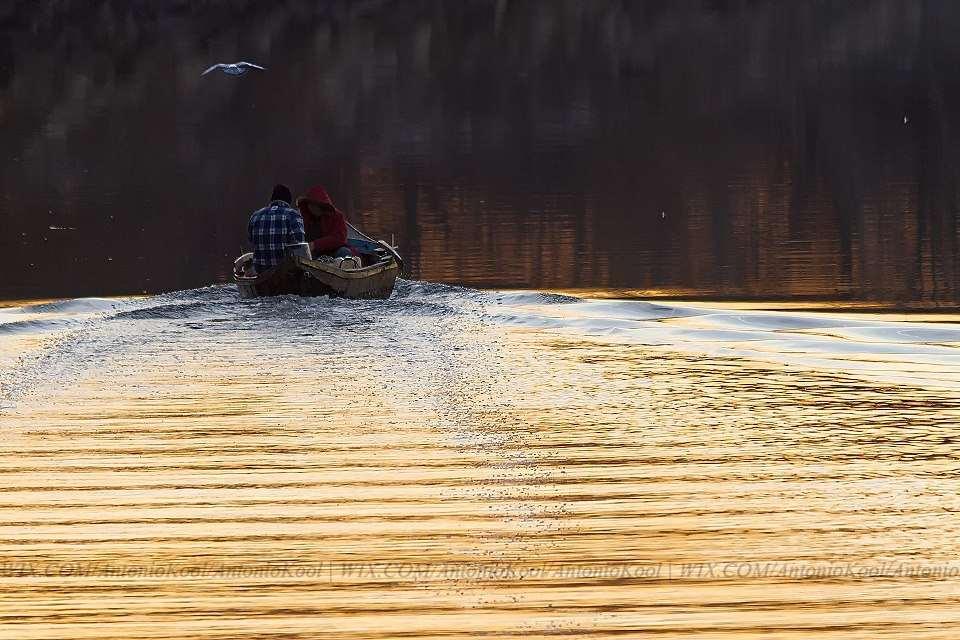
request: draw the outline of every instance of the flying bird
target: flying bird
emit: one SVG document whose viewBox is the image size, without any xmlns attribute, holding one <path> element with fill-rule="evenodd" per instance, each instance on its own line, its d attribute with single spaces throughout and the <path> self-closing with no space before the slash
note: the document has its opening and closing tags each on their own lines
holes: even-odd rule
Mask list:
<svg viewBox="0 0 960 640">
<path fill-rule="evenodd" d="M 225 74 L 230 75 L 237 76 L 245 74 L 249 68 L 261 70 L 266 70 L 266 68 L 250 62 L 243 61 L 230 64 L 223 63 L 215 64 L 204 71 L 201 75 L 201 77 L 217 69 L 221 69 Z"/>
</svg>

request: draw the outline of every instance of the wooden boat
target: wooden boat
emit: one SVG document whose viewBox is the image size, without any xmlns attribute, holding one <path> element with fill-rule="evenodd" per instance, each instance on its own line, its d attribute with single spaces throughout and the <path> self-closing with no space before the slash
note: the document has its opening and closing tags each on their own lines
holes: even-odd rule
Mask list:
<svg viewBox="0 0 960 640">
<path fill-rule="evenodd" d="M 347 244 L 358 254 L 361 263 L 359 268 L 343 268 L 340 261 L 322 255 L 315 259 L 289 253 L 279 265 L 262 274 L 254 273 L 252 263 L 253 253 L 244 254 L 234 262 L 234 279 L 238 287 L 241 298 L 283 295 L 320 296 L 332 296 L 350 298 L 388 298 L 392 293 L 396 279 L 402 270 L 403 262 L 395 249 L 385 242 L 371 239 L 351 226 Z"/>
</svg>

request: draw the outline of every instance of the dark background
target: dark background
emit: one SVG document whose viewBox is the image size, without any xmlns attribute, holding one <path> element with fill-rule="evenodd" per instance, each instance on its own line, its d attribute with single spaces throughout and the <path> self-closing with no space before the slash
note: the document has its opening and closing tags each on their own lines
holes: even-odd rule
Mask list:
<svg viewBox="0 0 960 640">
<path fill-rule="evenodd" d="M 249 212 L 263 205 L 275 180 L 287 181 L 296 192 L 323 182 L 354 223 L 382 238 L 394 235 L 416 278 L 484 286 L 633 288 L 696 296 L 834 298 L 954 304 L 958 295 L 958 127 L 960 123 L 960 2 L 919 0 L 823 1 L 407 0 L 244 2 L 48 1 L 0 1 L 0 248 L 5 266 L 0 298 L 166 291 L 224 281 L 243 240 Z M 269 67 L 238 78 L 201 73 L 209 64 L 245 59 Z"/>
</svg>

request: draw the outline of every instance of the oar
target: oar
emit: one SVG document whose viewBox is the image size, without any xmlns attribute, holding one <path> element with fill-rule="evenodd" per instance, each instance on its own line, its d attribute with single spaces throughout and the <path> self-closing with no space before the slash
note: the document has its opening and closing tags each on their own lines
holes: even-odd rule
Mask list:
<svg viewBox="0 0 960 640">
<path fill-rule="evenodd" d="M 371 242 L 380 246 L 390 253 L 397 262 L 400 268 L 400 273 L 403 274 L 404 266 L 404 262 L 400 255 L 397 252 L 394 247 L 382 240 L 376 240 L 368 236 L 355 227 L 351 223 L 346 222 L 347 226 L 357 234 L 361 238 Z"/>
</svg>

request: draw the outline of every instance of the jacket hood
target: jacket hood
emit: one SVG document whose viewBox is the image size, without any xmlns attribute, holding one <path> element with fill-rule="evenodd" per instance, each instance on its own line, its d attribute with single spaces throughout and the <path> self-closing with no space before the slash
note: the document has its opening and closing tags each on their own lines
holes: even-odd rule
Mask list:
<svg viewBox="0 0 960 640">
<path fill-rule="evenodd" d="M 311 203 L 329 206 L 343 217 L 344 213 L 337 208 L 332 199 L 324 187 L 318 185 L 310 188 L 306 194 L 297 198 L 296 204 L 302 213 L 306 213 L 306 204 Z"/>
</svg>

